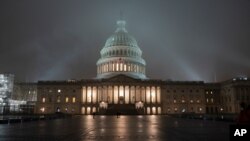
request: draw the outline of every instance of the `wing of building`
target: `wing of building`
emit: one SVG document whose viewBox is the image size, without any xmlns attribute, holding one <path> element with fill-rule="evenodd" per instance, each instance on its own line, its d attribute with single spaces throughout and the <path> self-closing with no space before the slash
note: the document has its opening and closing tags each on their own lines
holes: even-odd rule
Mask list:
<svg viewBox="0 0 250 141">
<path fill-rule="evenodd" d="M 142 52 L 137 43 L 134 37 L 129 34 L 125 27 L 126 21 L 117 21 L 117 28 L 113 35 L 108 38 L 104 46 L 100 52 L 101 57 L 97 62 L 97 76 L 93 79 L 76 80 L 54 81 L 40 81 L 33 85 L 21 83 L 15 85 L 14 95 L 25 95 L 30 92 L 26 99 L 31 101 L 35 101 L 35 108 L 34 112 L 40 114 L 51 114 L 56 112 L 60 112 L 74 114 L 91 114 L 95 113 L 104 114 L 114 114 L 118 113 L 127 114 L 222 114 L 234 114 L 240 112 L 240 102 L 250 103 L 249 95 L 250 87 L 250 82 L 248 78 L 236 78 L 219 83 L 205 83 L 202 81 L 170 81 L 150 79 L 146 76 L 146 62 L 142 57 Z M 13 96 L 13 99 L 18 99 L 18 96 Z"/>
</svg>

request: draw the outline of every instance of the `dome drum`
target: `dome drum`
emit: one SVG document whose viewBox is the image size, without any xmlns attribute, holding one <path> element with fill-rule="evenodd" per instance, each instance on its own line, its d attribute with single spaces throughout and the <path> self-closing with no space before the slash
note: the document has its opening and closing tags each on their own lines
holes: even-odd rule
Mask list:
<svg viewBox="0 0 250 141">
<path fill-rule="evenodd" d="M 108 57 L 119 56 L 123 56 L 136 57 L 138 57 L 136 56 L 141 57 L 142 53 L 142 51 L 138 48 L 132 48 L 125 46 L 115 46 L 112 48 L 103 48 L 100 53 L 101 55 L 101 57 Z"/>
</svg>

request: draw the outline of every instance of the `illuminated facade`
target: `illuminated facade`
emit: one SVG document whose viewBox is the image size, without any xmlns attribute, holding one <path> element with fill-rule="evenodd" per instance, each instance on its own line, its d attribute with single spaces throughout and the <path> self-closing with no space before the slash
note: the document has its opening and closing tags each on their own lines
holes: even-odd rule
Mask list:
<svg viewBox="0 0 250 141">
<path fill-rule="evenodd" d="M 241 78 L 236 78 L 219 83 L 205 83 L 202 81 L 168 81 L 149 79 L 146 75 L 146 63 L 142 56 L 142 52 L 134 38 L 129 34 L 125 28 L 125 21 L 118 21 L 116 31 L 112 36 L 108 38 L 104 46 L 100 52 L 101 57 L 97 62 L 97 77 L 93 79 L 58 81 L 39 81 L 33 84 L 17 84 L 14 96 L 17 99 L 24 98 L 32 101 L 36 101 L 35 112 L 39 114 L 51 114 L 56 112 L 60 112 L 74 114 L 82 114 L 86 115 L 95 113 L 102 114 L 115 114 L 120 111 L 123 114 L 233 114 L 241 112 L 239 105 L 242 101 L 250 105 L 250 100 L 249 96 L 250 90 L 250 82 L 247 77 Z"/>
</svg>

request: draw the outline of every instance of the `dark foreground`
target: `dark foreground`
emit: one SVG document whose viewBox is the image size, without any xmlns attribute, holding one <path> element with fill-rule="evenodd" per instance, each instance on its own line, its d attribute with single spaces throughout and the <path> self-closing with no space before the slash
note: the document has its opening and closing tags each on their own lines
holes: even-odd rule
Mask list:
<svg viewBox="0 0 250 141">
<path fill-rule="evenodd" d="M 95 116 L 95 119 L 91 116 L 74 116 L 76 117 L 62 119 L 48 120 L 14 124 L 0 124 L 0 141 L 77 141 L 98 140 L 102 141 L 119 140 L 139 140 L 143 141 L 147 140 L 178 141 L 225 141 L 229 140 L 229 124 L 231 123 L 225 122 L 211 121 L 187 119 L 181 119 L 173 118 L 166 116 L 122 116 L 118 118 L 115 116 Z"/>
</svg>

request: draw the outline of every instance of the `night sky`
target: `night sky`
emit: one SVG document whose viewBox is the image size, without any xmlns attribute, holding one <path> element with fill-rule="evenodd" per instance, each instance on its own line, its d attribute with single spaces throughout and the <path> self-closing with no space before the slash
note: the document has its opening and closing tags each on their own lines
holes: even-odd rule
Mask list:
<svg viewBox="0 0 250 141">
<path fill-rule="evenodd" d="M 235 76 L 250 76 L 250 0 L 185 0 L 181 1 L 173 0 L 98 0 L 81 0 L 77 1 L 69 0 L 0 0 L 0 73 L 13 73 L 17 81 L 59 80 L 70 79 L 79 79 L 94 78 L 96 75 L 96 62 L 100 56 L 100 51 L 105 43 L 107 38 L 113 34 L 116 28 L 116 20 L 120 20 L 120 10 L 124 14 L 123 18 L 127 23 L 126 27 L 129 33 L 135 37 L 139 46 L 143 52 L 143 57 L 147 62 L 146 73 L 149 78 L 167 80 L 165 79 L 180 80 L 202 80 L 208 82 L 227 80 Z"/>
</svg>

